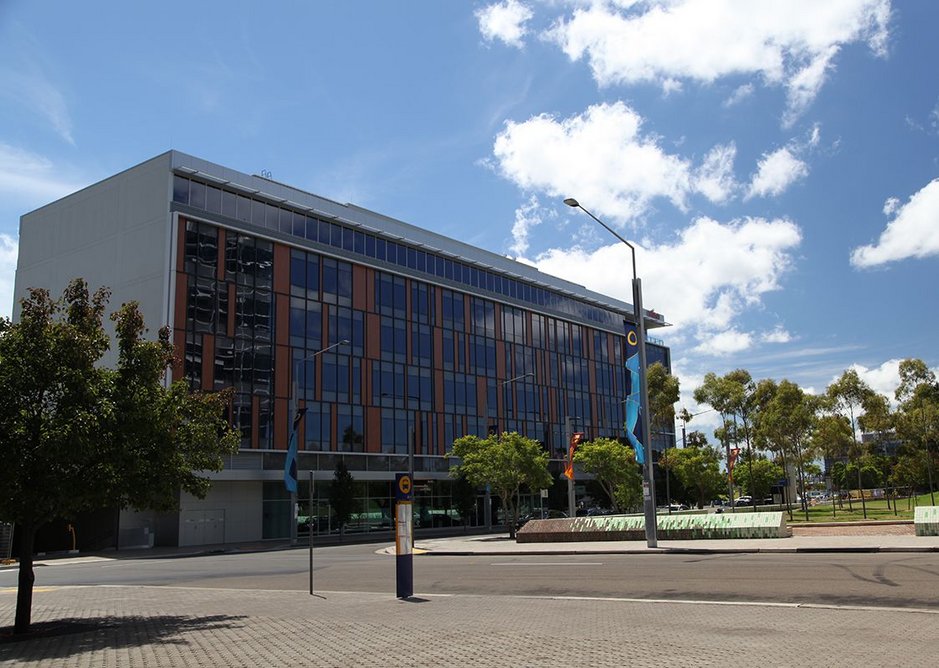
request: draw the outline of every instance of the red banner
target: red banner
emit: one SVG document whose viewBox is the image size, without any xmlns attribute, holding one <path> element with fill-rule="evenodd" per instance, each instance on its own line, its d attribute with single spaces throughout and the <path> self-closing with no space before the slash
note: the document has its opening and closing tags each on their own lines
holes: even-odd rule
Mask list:
<svg viewBox="0 0 939 668">
<path fill-rule="evenodd" d="M 574 479 L 573 461 L 577 446 L 583 442 L 585 434 L 581 432 L 574 432 L 571 437 L 569 447 L 569 454 L 565 468 L 564 475 L 570 480 Z"/>
<path fill-rule="evenodd" d="M 733 480 L 733 471 L 735 463 L 738 457 L 740 452 L 740 448 L 733 448 L 729 450 L 728 470 L 731 484 Z"/>
</svg>

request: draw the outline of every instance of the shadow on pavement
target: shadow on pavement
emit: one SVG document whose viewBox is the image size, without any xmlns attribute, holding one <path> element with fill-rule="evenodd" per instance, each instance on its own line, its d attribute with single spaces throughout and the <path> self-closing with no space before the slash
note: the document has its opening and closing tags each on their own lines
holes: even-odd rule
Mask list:
<svg viewBox="0 0 939 668">
<path fill-rule="evenodd" d="M 188 642 L 175 637 L 187 632 L 243 627 L 247 616 L 215 615 L 201 617 L 168 615 L 158 616 L 146 616 L 71 618 L 33 623 L 28 634 L 13 635 L 13 626 L 0 627 L 0 663 L 9 660 L 27 660 L 41 657 L 43 661 L 63 659 L 73 655 L 97 652 L 101 650 L 143 646 L 149 644 L 183 644 Z"/>
</svg>

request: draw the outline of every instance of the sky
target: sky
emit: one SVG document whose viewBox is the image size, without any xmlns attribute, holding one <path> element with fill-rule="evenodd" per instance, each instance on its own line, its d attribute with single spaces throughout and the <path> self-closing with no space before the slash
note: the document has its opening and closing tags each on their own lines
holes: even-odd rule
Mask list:
<svg viewBox="0 0 939 668">
<path fill-rule="evenodd" d="M 568 196 L 637 245 L 636 260 L 646 307 L 664 315 L 672 327 L 652 332 L 672 348 L 673 371 L 681 379 L 683 407 L 699 411 L 690 395 L 706 373 L 746 367 L 755 378 L 789 379 L 816 393 L 852 367 L 874 388 L 892 396 L 900 359 L 918 357 L 939 368 L 939 64 L 939 3 L 923 0 L 582 0 L 270 2 L 47 2 L 0 0 L 0 315 L 10 315 L 20 215 L 172 148 L 248 173 L 270 172 L 274 179 L 342 202 L 350 202 L 515 259 L 631 303 L 629 250 L 582 212 L 562 204 Z M 705 413 L 695 423 L 703 427 L 717 418 Z"/>
</svg>

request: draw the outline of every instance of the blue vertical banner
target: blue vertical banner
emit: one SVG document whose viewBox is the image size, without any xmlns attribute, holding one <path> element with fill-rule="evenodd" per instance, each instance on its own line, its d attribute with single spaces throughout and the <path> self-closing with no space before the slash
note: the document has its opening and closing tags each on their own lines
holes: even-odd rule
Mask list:
<svg viewBox="0 0 939 668">
<path fill-rule="evenodd" d="M 297 453 L 298 449 L 298 431 L 299 425 L 307 409 L 305 407 L 298 409 L 293 421 L 291 433 L 288 445 L 288 449 L 285 463 L 284 478 L 285 487 L 289 493 L 294 494 L 297 492 L 298 480 Z"/>
<path fill-rule="evenodd" d="M 625 426 L 626 436 L 634 450 L 637 463 L 645 465 L 645 455 L 642 440 L 642 433 L 640 416 L 641 410 L 641 393 L 642 373 L 640 362 L 638 328 L 634 324 L 625 322 L 626 344 L 626 390 L 626 419 Z"/>
</svg>

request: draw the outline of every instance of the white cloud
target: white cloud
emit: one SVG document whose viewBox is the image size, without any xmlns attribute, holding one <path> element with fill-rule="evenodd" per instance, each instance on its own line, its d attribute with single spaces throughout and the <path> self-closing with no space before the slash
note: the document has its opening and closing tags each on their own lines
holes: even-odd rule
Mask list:
<svg viewBox="0 0 939 668">
<path fill-rule="evenodd" d="M 542 223 L 542 219 L 543 215 L 540 203 L 536 196 L 532 195 L 526 204 L 516 209 L 515 216 L 515 220 L 512 230 L 513 243 L 509 250 L 518 255 L 523 255 L 528 249 L 529 245 L 528 240 L 529 234 L 532 228 Z"/>
<path fill-rule="evenodd" d="M 761 341 L 768 343 L 787 343 L 792 340 L 792 336 L 786 329 L 781 326 L 777 326 L 773 331 L 765 332 L 761 336 Z"/>
<path fill-rule="evenodd" d="M 920 258 L 939 255 L 939 225 L 936 221 L 939 217 L 939 179 L 935 179 L 913 195 L 906 204 L 900 206 L 898 201 L 892 198 L 887 200 L 884 206 L 884 213 L 888 215 L 895 213 L 893 220 L 889 222 L 876 243 L 855 248 L 851 253 L 850 262 L 854 266 L 862 269 L 908 258 Z"/>
<path fill-rule="evenodd" d="M 671 81 L 685 79 L 709 83 L 726 76 L 757 75 L 766 85 L 783 86 L 787 91 L 788 108 L 783 120 L 789 124 L 816 96 L 840 46 L 865 41 L 877 56 L 886 52 L 890 14 L 890 0 L 842 0 L 838 2 L 819 2 L 815 0 L 712 0 L 649 0 L 611 3 L 598 0 L 575 9 L 570 20 L 559 20 L 547 34 L 572 60 L 586 59 L 599 86 L 605 86 L 646 82 L 672 86 Z"/>
<path fill-rule="evenodd" d="M 757 173 L 753 175 L 751 183 L 747 193 L 747 198 L 773 196 L 777 196 L 786 190 L 790 185 L 808 174 L 808 168 L 807 164 L 795 156 L 789 148 L 783 147 L 769 154 L 765 154 L 758 164 Z"/>
<path fill-rule="evenodd" d="M 734 345 L 754 342 L 753 334 L 735 335 L 737 318 L 749 309 L 759 308 L 763 294 L 779 289 L 781 278 L 792 265 L 791 252 L 801 243 L 801 231 L 789 220 L 744 219 L 723 223 L 707 218 L 699 218 L 681 232 L 674 242 L 650 247 L 637 246 L 636 259 L 639 275 L 643 280 L 644 307 L 662 311 L 673 325 L 668 331 L 668 337 L 693 336 L 703 347 L 703 352 L 722 353 Z M 552 249 L 536 258 L 535 263 L 540 270 L 585 285 L 592 290 L 632 302 L 628 278 L 631 271 L 631 252 L 621 243 L 589 251 L 579 247 L 568 249 Z M 713 338 L 725 332 L 731 332 L 718 339 L 715 349 L 707 349 Z"/>
<path fill-rule="evenodd" d="M 17 103 L 32 113 L 44 118 L 61 138 L 70 144 L 75 144 L 72 132 L 72 122 L 64 94 L 50 82 L 45 77 L 34 65 L 28 63 L 26 71 L 0 70 L 0 96 Z"/>
<path fill-rule="evenodd" d="M 543 113 L 523 122 L 507 121 L 504 129 L 495 139 L 493 151 L 499 169 L 503 175 L 523 189 L 540 191 L 553 198 L 575 195 L 589 204 L 595 212 L 622 221 L 633 220 L 641 216 L 655 198 L 665 198 L 684 211 L 686 196 L 697 191 L 711 198 L 725 199 L 734 151 L 733 145 L 715 148 L 708 156 L 699 174 L 695 175 L 690 160 L 665 152 L 655 136 L 641 133 L 642 117 L 622 102 L 590 106 L 584 113 L 560 120 Z"/>
<path fill-rule="evenodd" d="M 16 239 L 0 232 L 0 317 L 12 317 L 14 281 L 18 252 L 18 245 Z"/>
<path fill-rule="evenodd" d="M 747 83 L 737 87 L 731 95 L 723 102 L 723 107 L 728 108 L 736 105 L 752 95 L 754 91 L 754 85 Z"/>
<path fill-rule="evenodd" d="M 891 359 L 882 363 L 879 367 L 869 368 L 858 363 L 852 364 L 850 368 L 856 371 L 861 380 L 877 392 L 888 397 L 892 401 L 894 401 L 894 393 L 899 383 L 899 371 L 900 359 Z M 840 374 L 832 379 L 832 383 L 839 378 Z"/>
<path fill-rule="evenodd" d="M 507 0 L 503 2 L 489 5 L 475 12 L 481 34 L 487 43 L 498 39 L 511 47 L 522 48 L 524 44 L 523 39 L 528 31 L 525 25 L 532 17 L 533 13 L 529 7 L 515 0 Z"/>
<path fill-rule="evenodd" d="M 731 197 L 737 186 L 733 174 L 733 165 L 736 154 L 736 145 L 732 142 L 726 145 L 715 146 L 706 156 L 703 163 L 696 173 L 695 187 L 697 191 L 703 194 L 710 200 L 716 203 L 724 202 Z"/>
<path fill-rule="evenodd" d="M 748 332 L 742 332 L 734 328 L 716 333 L 708 337 L 706 341 L 702 341 L 694 350 L 695 353 L 708 355 L 724 356 L 749 349 L 753 343 L 753 336 Z"/>
<path fill-rule="evenodd" d="M 85 184 L 62 177 L 58 170 L 51 161 L 37 154 L 0 143 L 0 194 L 9 199 L 21 202 L 40 204 L 59 198 L 80 188 Z"/>
</svg>

